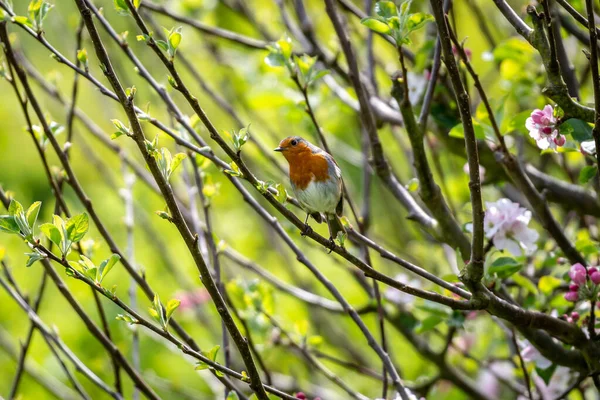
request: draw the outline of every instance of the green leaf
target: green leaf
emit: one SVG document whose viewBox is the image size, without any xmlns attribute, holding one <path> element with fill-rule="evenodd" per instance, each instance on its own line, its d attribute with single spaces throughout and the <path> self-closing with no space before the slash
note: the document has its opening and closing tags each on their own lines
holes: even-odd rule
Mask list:
<svg viewBox="0 0 600 400">
<path fill-rule="evenodd" d="M 85 48 L 77 51 L 77 60 L 85 66 L 89 65 L 88 64 L 88 58 L 87 51 Z"/>
<path fill-rule="evenodd" d="M 116 318 L 118 320 L 124 321 L 130 324 L 131 325 L 138 323 L 138 321 L 132 317 L 128 315 L 118 314 Z"/>
<path fill-rule="evenodd" d="M 168 52 L 169 48 L 169 47 L 168 43 L 162 40 L 158 40 L 154 42 L 158 45 L 158 47 L 161 49 L 166 52 Z"/>
<path fill-rule="evenodd" d="M 123 135 L 124 135 L 124 133 L 120 131 L 115 131 L 117 132 L 112 133 L 110 137 L 111 140 L 114 140 Z"/>
<path fill-rule="evenodd" d="M 522 268 L 522 264 L 516 260 L 510 257 L 500 257 L 493 262 L 490 266 L 487 272 L 491 275 L 496 274 L 500 279 L 504 279 L 509 277 L 517 272 Z"/>
<path fill-rule="evenodd" d="M 310 83 L 312 83 L 329 74 L 330 74 L 330 71 L 326 69 L 316 72 L 313 76 L 312 76 L 309 82 Z"/>
<path fill-rule="evenodd" d="M 169 321 L 173 313 L 179 306 L 181 302 L 179 299 L 172 299 L 167 302 L 166 307 L 166 317 L 167 321 Z"/>
<path fill-rule="evenodd" d="M 525 125 L 526 121 L 531 115 L 531 111 L 526 110 L 519 113 L 512 118 L 508 124 L 506 128 L 506 133 L 510 133 L 516 130 L 522 131 L 526 131 Z"/>
<path fill-rule="evenodd" d="M 386 18 L 386 19 L 395 16 L 397 16 L 397 9 L 395 3 L 391 1 L 380 1 L 375 4 L 375 13 L 381 17 Z"/>
<path fill-rule="evenodd" d="M 129 12 L 126 1 L 124 0 L 113 0 L 114 6 L 116 10 L 119 15 L 127 15 L 130 13 Z"/>
<path fill-rule="evenodd" d="M 14 221 L 17 225 L 22 235 L 29 240 L 31 239 L 31 231 L 23 208 L 21 204 L 16 200 L 12 199 L 9 205 L 9 210 L 8 208 L 9 213 L 14 219 Z"/>
<path fill-rule="evenodd" d="M 536 295 L 538 294 L 537 287 L 527 278 L 523 276 L 518 273 L 517 273 L 512 276 L 512 278 L 519 286 L 523 288 L 529 293 Z"/>
<path fill-rule="evenodd" d="M 598 243 L 592 240 L 588 237 L 584 237 L 576 240 L 575 245 L 576 250 L 582 253 L 586 256 L 597 254 L 599 250 Z"/>
<path fill-rule="evenodd" d="M 124 125 L 120 120 L 116 119 L 112 119 L 111 121 L 121 134 L 124 134 L 129 135 L 130 131 L 129 128 Z"/>
<path fill-rule="evenodd" d="M 538 287 L 543 294 L 547 295 L 551 294 L 553 290 L 561 285 L 562 281 L 562 280 L 553 276 L 548 275 L 541 277 L 538 283 Z"/>
<path fill-rule="evenodd" d="M 589 182 L 590 180 L 596 176 L 598 170 L 598 166 L 594 165 L 590 166 L 586 166 L 582 168 L 579 174 L 578 180 L 580 184 L 585 184 Z"/>
<path fill-rule="evenodd" d="M 17 224 L 13 216 L 5 215 L 1 215 L 0 218 L 0 232 L 2 232 L 12 234 L 19 234 L 20 232 L 19 226 Z"/>
<path fill-rule="evenodd" d="M 361 23 L 373 31 L 378 33 L 385 34 L 390 34 L 392 31 L 392 29 L 387 23 L 375 18 L 369 17 L 361 19 Z"/>
<path fill-rule="evenodd" d="M 87 257 L 85 255 L 82 255 L 80 256 L 81 260 L 79 261 L 79 265 L 83 268 L 81 268 L 81 271 L 85 272 L 89 270 L 94 269 L 96 268 L 95 264 Z"/>
<path fill-rule="evenodd" d="M 16 217 L 24 212 L 22 205 L 17 201 L 13 199 L 12 199 L 9 205 L 8 211 L 10 216 Z"/>
<path fill-rule="evenodd" d="M 53 243 L 61 249 L 61 244 L 63 240 L 60 230 L 53 224 L 49 223 L 46 223 L 39 226 L 40 231 Z"/>
<path fill-rule="evenodd" d="M 405 34 L 407 35 L 412 32 L 421 28 L 428 22 L 434 20 L 433 16 L 429 14 L 423 13 L 416 13 L 410 15 L 407 20 L 405 26 L 406 32 Z"/>
<path fill-rule="evenodd" d="M 149 308 L 149 313 L 153 319 L 157 322 L 162 325 L 162 321 L 160 316 L 158 312 L 153 308 Z"/>
<path fill-rule="evenodd" d="M 24 16 L 15 16 L 11 18 L 12 22 L 14 22 L 18 24 L 27 26 L 31 28 L 33 28 L 33 24 L 31 20 L 28 17 Z"/>
<path fill-rule="evenodd" d="M 450 130 L 449 135 L 450 137 L 459 138 L 464 138 L 464 127 L 462 123 L 458 123 Z M 474 120 L 473 121 L 473 126 L 476 139 L 485 140 L 486 136 L 485 131 L 481 124 Z"/>
<path fill-rule="evenodd" d="M 88 215 L 86 213 L 82 213 L 71 218 L 66 222 L 67 238 L 72 242 L 78 242 L 83 239 L 88 231 L 89 227 Z"/>
<path fill-rule="evenodd" d="M 182 39 L 181 28 L 180 26 L 178 29 L 172 30 L 168 33 L 168 52 L 172 59 L 174 57 Z"/>
<path fill-rule="evenodd" d="M 280 183 L 276 185 L 275 188 L 277 191 L 276 199 L 282 204 L 284 204 L 287 200 L 287 193 L 284 187 L 281 183 Z"/>
<path fill-rule="evenodd" d="M 185 153 L 177 153 L 173 158 L 170 166 L 170 170 L 169 177 L 187 156 Z"/>
<path fill-rule="evenodd" d="M 548 385 L 549 385 L 551 379 L 557 367 L 556 363 L 551 365 L 551 366 L 545 369 L 541 369 L 536 366 L 536 371 L 538 375 L 539 376 L 540 376 L 547 386 Z"/>
<path fill-rule="evenodd" d="M 432 315 L 427 317 L 422 321 L 420 323 L 415 330 L 416 333 L 423 333 L 429 331 L 430 331 L 436 327 L 439 323 L 443 321 L 443 320 L 444 319 L 439 316 L 435 315 Z"/>
<path fill-rule="evenodd" d="M 280 51 L 282 56 L 285 60 L 287 60 L 291 57 L 292 53 L 292 47 L 291 40 L 289 37 L 285 36 L 276 42 L 276 44 Z"/>
<path fill-rule="evenodd" d="M 226 400 L 239 400 L 239 397 L 235 391 L 229 391 L 229 392 L 227 396 Z"/>
<path fill-rule="evenodd" d="M 208 351 L 209 352 L 204 353 L 206 357 L 210 359 L 211 361 L 215 361 L 216 363 L 216 359 L 220 346 L 218 345 L 216 345 Z"/>
<path fill-rule="evenodd" d="M 304 337 L 306 336 L 308 332 L 309 324 L 307 320 L 303 319 L 303 320 L 296 321 L 294 326 L 295 328 L 296 333 L 301 336 Z"/>
<path fill-rule="evenodd" d="M 201 361 L 198 361 L 196 366 L 195 369 L 196 370 L 204 370 L 209 369 L 209 365 Z"/>
<path fill-rule="evenodd" d="M 100 284 L 114 266 L 121 258 L 118 254 L 112 254 L 110 258 L 102 262 L 99 267 L 97 273 L 96 282 Z"/>
<path fill-rule="evenodd" d="M 29 257 L 26 264 L 26 267 L 30 267 L 31 266 L 36 262 L 40 260 L 45 258 L 45 256 L 37 252 L 32 252 L 34 253 L 25 253 L 25 255 L 27 255 Z"/>
<path fill-rule="evenodd" d="M 571 134 L 571 135 L 576 141 L 581 142 L 593 139 L 592 131 L 592 127 L 586 122 L 579 119 L 573 118 L 566 121 L 559 126 L 560 133 L 567 132 Z"/>
<path fill-rule="evenodd" d="M 316 335 L 308 337 L 307 342 L 310 346 L 317 347 L 321 345 L 324 341 L 323 337 L 318 335 Z"/>
<path fill-rule="evenodd" d="M 266 64 L 272 67 L 281 67 L 285 65 L 285 59 L 282 54 L 271 52 L 270 54 L 266 56 L 264 60 Z"/>
<path fill-rule="evenodd" d="M 34 227 L 37 220 L 41 204 L 41 202 L 37 201 L 32 204 L 28 209 L 26 213 L 26 217 L 28 224 L 32 231 Z"/>
</svg>

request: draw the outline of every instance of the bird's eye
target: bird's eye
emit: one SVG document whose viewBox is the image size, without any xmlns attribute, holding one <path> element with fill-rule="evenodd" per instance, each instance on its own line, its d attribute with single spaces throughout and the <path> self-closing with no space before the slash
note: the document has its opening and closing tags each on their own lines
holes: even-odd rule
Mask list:
<svg viewBox="0 0 600 400">
<path fill-rule="evenodd" d="M 291 145 L 294 146 L 296 146 L 298 143 L 299 142 L 295 139 L 291 141 Z"/>
</svg>

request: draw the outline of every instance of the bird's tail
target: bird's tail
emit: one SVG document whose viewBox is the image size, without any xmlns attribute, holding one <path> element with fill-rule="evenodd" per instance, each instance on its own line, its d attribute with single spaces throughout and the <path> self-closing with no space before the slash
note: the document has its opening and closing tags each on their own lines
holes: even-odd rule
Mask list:
<svg viewBox="0 0 600 400">
<path fill-rule="evenodd" d="M 336 239 L 339 232 L 346 233 L 346 231 L 340 219 L 337 215 L 333 214 L 327 214 L 327 221 L 330 233 L 330 237 L 334 239 L 335 240 Z"/>
</svg>

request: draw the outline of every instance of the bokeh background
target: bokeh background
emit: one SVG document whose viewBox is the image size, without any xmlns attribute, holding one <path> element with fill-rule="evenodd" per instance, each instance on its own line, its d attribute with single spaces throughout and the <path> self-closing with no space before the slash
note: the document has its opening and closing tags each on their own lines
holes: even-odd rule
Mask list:
<svg viewBox="0 0 600 400">
<path fill-rule="evenodd" d="M 271 150 L 284 137 L 298 134 L 317 144 L 316 132 L 301 103 L 301 95 L 283 68 L 270 67 L 263 61 L 269 51 L 253 49 L 198 32 L 184 25 L 181 49 L 208 85 L 228 101 L 250 127 L 251 136 Z M 197 270 L 175 227 L 154 213 L 165 208 L 165 202 L 138 179 L 133 188 L 135 203 L 134 262 L 161 299 L 195 297 L 198 305 L 182 306 L 175 315 L 204 350 L 221 343 L 221 326 L 213 305 L 203 295 Z M 453 15 L 460 40 L 466 36 L 473 64 L 507 127 L 519 113 L 545 105 L 539 91 L 540 62 L 530 47 L 517 38 L 491 2 L 472 0 L 455 2 Z M 203 162 L 206 190 L 210 202 L 215 234 L 222 248 L 230 247 L 284 281 L 331 299 L 327 292 L 258 215 L 243 200 L 217 167 Z M 348 317 L 312 307 L 262 281 L 262 299 L 286 330 L 301 336 L 305 328 L 316 350 L 381 371 L 380 361 Z M 0 184 L 24 205 L 42 200 L 41 222 L 50 222 L 55 202 L 31 138 L 24 130 L 24 118 L 8 82 L 1 81 L 0 91 Z M 124 201 L 119 191 L 124 185 L 122 160 L 76 121 L 71 154 L 74 171 L 111 234 L 122 249 L 126 248 Z M 401 257 L 450 280 L 457 278 L 455 256 L 423 233 L 376 177 L 370 189 L 372 219 L 368 235 Z M 195 372 L 193 362 L 146 330 L 139 328 L 142 374 L 165 399 L 207 399 L 222 396 L 222 389 L 208 371 Z M 344 175 L 349 192 L 359 207 L 364 201 L 361 127 L 357 113 L 338 98 L 329 86 L 320 81 L 310 89 L 310 99 Z M 157 1 L 178 14 L 262 40 L 277 40 L 287 31 L 276 2 L 253 0 L 246 4 L 268 39 L 247 18 L 218 0 Z M 249 316 L 253 339 L 275 377 L 296 390 L 325 394 L 324 399 L 343 399 L 345 395 L 285 344 L 278 343 L 277 333 L 264 318 Z M 38 314 L 95 373 L 112 383 L 110 358 L 52 284 Z M 458 123 L 455 110 L 433 103 L 432 116 L 442 128 L 431 135 L 430 159 L 439 164 L 434 173 L 462 225 L 471 221 L 464 153 L 448 151 L 440 134 Z M 451 316 L 447 310 L 433 309 L 422 301 L 398 297 L 383 286 L 386 310 L 402 319 L 431 349 L 441 350 Z M 353 277 L 352 266 L 306 239 L 282 217 L 277 218 L 308 257 L 357 308 L 370 304 L 369 297 Z M 16 366 L 13 354 L 30 326 L 26 315 L 4 291 L 0 291 L 0 395 L 7 395 Z M 460 341 L 477 360 L 510 359 L 506 335 L 485 315 L 461 321 Z M 10 36 L 39 73 L 69 99 L 75 73 L 51 58 L 47 49 L 17 26 L 9 23 Z M 127 43 L 155 78 L 165 86 L 185 114 L 193 115 L 185 100 L 168 86 L 166 71 L 146 44 L 136 41 L 137 29 L 131 18 L 118 15 L 111 0 L 94 1 L 118 33 L 128 31 Z M 387 323 L 388 348 L 405 381 L 417 387 L 438 375 L 436 364 L 424 358 L 398 330 Z M 137 86 L 136 104 L 167 124 L 174 123 L 159 98 L 141 78 L 115 43 L 99 28 L 123 86 Z M 80 18 L 73 1 L 56 0 L 43 29 L 49 42 L 72 61 L 76 56 L 75 34 Z M 114 130 L 111 119 L 127 120 L 119 104 L 107 98 L 81 77 L 77 105 L 109 136 Z M 15 236 L 0 235 L 0 251 L 22 289 L 33 296 L 41 276 L 41 265 L 25 268 L 27 246 Z M 391 165 L 405 184 L 414 178 L 407 134 L 400 128 L 384 124 L 378 129 Z M 225 133 L 243 128 L 203 90 L 189 71 L 179 66 L 183 77 L 215 125 Z M 395 49 L 377 36 L 374 40 L 380 97 L 388 99 L 391 86 L 388 76 L 398 68 Z M 335 34 L 320 0 L 304 1 L 319 40 L 333 54 L 340 52 Z M 244 158 L 260 179 L 288 184 L 286 177 L 250 142 L 243 149 Z M 28 361 L 43 373 L 66 383 L 66 379 L 39 334 L 35 334 Z M 417 54 L 417 63 L 410 68 L 415 82 L 424 80 L 434 42 L 425 29 L 414 34 L 409 49 Z M 381 395 L 380 381 L 322 359 L 325 364 L 357 390 L 373 398 Z M 114 318 L 123 311 L 103 299 L 113 340 L 125 354 L 130 355 L 133 328 Z M 258 276 L 221 255 L 224 279 L 233 292 L 252 283 Z M 451 349 L 448 362 L 476 383 L 484 385 L 482 366 Z M 78 300 L 97 322 L 98 316 L 90 289 L 82 282 L 71 280 L 58 268 Z M 365 68 L 367 30 L 354 16 L 347 16 L 361 67 Z M 65 124 L 67 109 L 33 84 L 49 119 Z M 431 399 L 465 399 L 469 396 L 448 383 L 439 380 L 430 391 Z M 116 284 L 119 297 L 126 298 L 131 279 L 119 264 L 104 282 L 109 287 Z M 51 394 L 27 374 L 20 387 L 23 399 L 51 398 Z M 493 170 L 488 172 L 483 200 L 493 201 L 502 196 L 502 182 L 496 181 Z M 86 238 L 95 241 L 93 259 L 102 260 L 111 254 L 93 225 Z M 86 32 L 82 44 L 88 50 L 90 71 L 107 86 Z M 496 45 L 495 50 L 481 30 L 481 24 L 469 4 L 476 2 L 483 12 Z M 374 267 L 393 277 L 403 270 L 372 253 Z M 172 140 L 147 123 L 143 125 L 148 139 L 158 135 L 160 144 L 178 152 Z M 189 197 L 183 176 L 190 171 L 188 167 L 178 169 L 172 183 L 182 198 Z M 143 166 L 135 144 L 123 136 L 114 142 Z M 74 213 L 85 211 L 69 186 L 65 184 L 65 196 Z M 565 40 L 577 66 L 585 60 L 571 36 Z M 108 398 L 82 376 L 79 380 L 94 399 Z M 512 134 L 511 141 L 525 143 L 525 151 L 532 151 L 523 127 Z M 376 313 L 362 315 L 372 332 L 379 337 Z M 167 28 L 182 25 L 168 18 L 155 15 L 158 24 Z M 138 291 L 138 309 L 145 314 L 150 302 Z M 443 315 L 442 322 L 430 327 L 422 323 L 436 313 Z M 51 148 L 46 153 L 55 174 L 61 173 Z M 26 15 L 26 1 L 14 1 L 17 14 Z M 413 8 L 428 11 L 428 1 L 413 1 Z M 126 399 L 132 395 L 132 383 L 124 376 Z M 239 370 L 244 368 L 235 350 L 232 365 Z M 333 74 L 348 95 L 354 97 L 352 89 Z M 205 129 L 198 123 L 197 130 L 212 145 Z M 527 1 L 510 1 L 521 12 Z M 499 388 L 498 397 L 511 398 L 511 393 Z M 591 94 L 591 87 L 581 86 L 584 99 Z M 567 154 L 572 162 L 581 162 L 580 154 Z M 271 213 L 277 213 L 249 188 Z M 312 226 L 325 236 L 326 226 Z M 303 48 L 292 35 L 295 50 Z M 57 138 L 64 143 L 65 133 Z"/>
</svg>

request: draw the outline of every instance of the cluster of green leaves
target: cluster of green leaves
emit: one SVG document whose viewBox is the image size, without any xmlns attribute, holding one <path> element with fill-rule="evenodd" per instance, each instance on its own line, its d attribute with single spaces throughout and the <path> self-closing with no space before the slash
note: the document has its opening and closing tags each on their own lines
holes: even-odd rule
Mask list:
<svg viewBox="0 0 600 400">
<path fill-rule="evenodd" d="M 13 16 L 12 21 L 17 23 L 23 25 L 27 26 L 37 32 L 41 32 L 43 27 L 43 22 L 47 16 L 48 12 L 55 6 L 43 0 L 33 0 L 29 3 L 28 10 L 28 16 Z M 13 9 L 11 5 L 9 5 L 9 9 Z"/>
<path fill-rule="evenodd" d="M 114 266 L 121 258 L 118 254 L 112 254 L 109 258 L 102 261 L 99 266 L 96 266 L 89 258 L 84 255 L 80 255 L 80 260 L 77 262 L 69 262 L 69 265 L 75 270 L 93 281 L 96 285 L 100 286 L 103 280 Z M 67 269 L 67 273 L 72 275 L 73 271 Z"/>
<path fill-rule="evenodd" d="M 250 136 L 250 124 L 236 132 L 235 129 L 232 134 L 225 132 L 226 136 L 230 136 L 233 143 L 234 150 L 239 153 L 243 145 L 249 140 Z"/>
<path fill-rule="evenodd" d="M 60 216 L 56 215 L 53 216 L 53 223 L 47 223 L 40 225 L 40 231 L 53 243 L 58 247 L 62 255 L 65 257 L 69 254 L 72 244 L 81 241 L 87 233 L 89 228 L 89 222 L 87 213 L 83 213 L 70 218 L 65 221 Z"/>
<path fill-rule="evenodd" d="M 158 137 L 157 135 L 153 141 L 146 140 L 146 148 L 150 154 L 156 161 L 161 173 L 167 182 L 169 181 L 172 174 L 187 156 L 185 153 L 178 153 L 174 156 L 172 156 L 170 151 L 165 147 L 158 149 Z"/>
<path fill-rule="evenodd" d="M 48 137 L 42 127 L 38 125 L 32 125 L 32 129 L 34 136 L 38 142 L 42 150 L 46 149 L 49 141 Z M 64 130 L 64 126 L 54 121 L 48 121 L 48 127 L 52 135 L 55 137 L 62 133 Z M 26 130 L 29 128 L 25 128 Z"/>
<path fill-rule="evenodd" d="M 163 28 L 167 40 L 154 40 L 151 35 L 142 34 L 136 37 L 138 41 L 143 41 L 150 44 L 153 40 L 159 48 L 164 51 L 168 54 L 171 60 L 173 60 L 180 44 L 182 39 L 182 27 L 174 27 L 170 29 Z M 177 87 L 172 82 L 171 85 Z"/>
<path fill-rule="evenodd" d="M 76 56 L 78 61 L 83 65 L 85 70 L 88 71 L 89 66 L 88 63 L 88 57 L 87 50 L 84 48 L 78 50 Z"/>
<path fill-rule="evenodd" d="M 34 243 L 34 229 L 39 213 L 41 202 L 35 202 L 25 211 L 22 205 L 16 200 L 12 199 L 9 206 L 8 215 L 0 215 L 0 232 L 3 232 L 11 234 L 16 234 L 20 236 L 30 243 Z"/>
<path fill-rule="evenodd" d="M 26 211 L 18 201 L 12 199 L 9 206 L 8 215 L 0 215 L 0 232 L 19 235 L 33 247 L 35 251 L 25 254 L 29 256 L 27 267 L 31 266 L 35 262 L 45 258 L 45 255 L 39 252 L 36 247 L 39 242 L 35 237 L 35 227 L 41 206 L 41 202 L 34 202 Z M 54 244 L 58 247 L 63 257 L 67 256 L 71 250 L 72 244 L 81 241 L 85 236 L 89 228 L 89 223 L 87 214 L 83 213 L 70 218 L 65 221 L 58 215 L 53 215 L 53 223 L 46 223 L 39 226 L 40 231 Z"/>
<path fill-rule="evenodd" d="M 288 198 L 288 194 L 283 184 L 279 183 L 270 180 L 266 182 L 260 181 L 257 182 L 257 188 L 260 192 L 264 194 L 270 192 L 281 204 L 285 204 Z M 271 189 L 275 191 L 275 193 L 272 192 Z"/>
<path fill-rule="evenodd" d="M 276 67 L 281 67 L 285 66 L 293 79 L 297 79 L 301 87 L 305 90 L 316 81 L 329 73 L 327 69 L 318 70 L 316 67 L 317 58 L 304 54 L 299 57 L 293 53 L 292 43 L 290 38 L 285 36 L 272 45 L 268 47 L 270 53 L 266 56 L 265 61 L 269 66 Z"/>
<path fill-rule="evenodd" d="M 202 351 L 201 353 L 207 358 L 212 361 L 216 363 L 216 359 L 219 349 L 220 351 L 220 347 L 221 346 L 217 345 L 207 351 Z M 220 371 L 214 370 L 214 368 L 208 364 L 205 363 L 201 361 L 198 361 L 195 370 L 204 370 L 208 369 L 215 372 L 216 375 L 222 377 L 223 375 Z"/>
<path fill-rule="evenodd" d="M 123 135 L 130 136 L 131 136 L 131 129 L 124 124 L 124 123 L 117 119 L 112 119 L 111 121 L 113 124 L 117 129 L 110 137 L 113 140 Z"/>
<path fill-rule="evenodd" d="M 127 1 L 129 0 L 113 0 L 113 2 L 115 9 L 119 15 L 126 16 L 130 15 L 129 7 L 128 6 Z M 133 6 L 136 10 L 140 7 L 141 0 L 130 0 Z"/>
<path fill-rule="evenodd" d="M 408 0 L 401 3 L 399 9 L 393 1 L 380 1 L 375 4 L 375 16 L 368 17 L 361 20 L 361 23 L 370 29 L 375 32 L 392 36 L 395 41 L 397 46 L 400 46 L 411 43 L 409 36 L 411 33 L 421 28 L 428 22 L 434 19 L 430 14 L 418 12 L 414 13 L 409 13 L 412 0 Z"/>
<path fill-rule="evenodd" d="M 268 319 L 264 316 L 263 312 L 272 315 L 274 311 L 274 300 L 272 288 L 265 283 L 256 279 L 248 281 L 237 279 L 227 283 L 226 288 L 228 294 L 238 310 L 240 317 L 246 321 L 250 329 L 255 332 L 265 333 L 269 329 L 271 325 Z"/>
<path fill-rule="evenodd" d="M 162 305 L 158 294 L 155 294 L 152 304 L 149 308 L 149 312 L 151 316 L 165 331 L 168 329 L 168 325 L 173 313 L 179 306 L 181 302 L 177 299 L 172 299 L 168 301 L 164 309 Z"/>
</svg>

